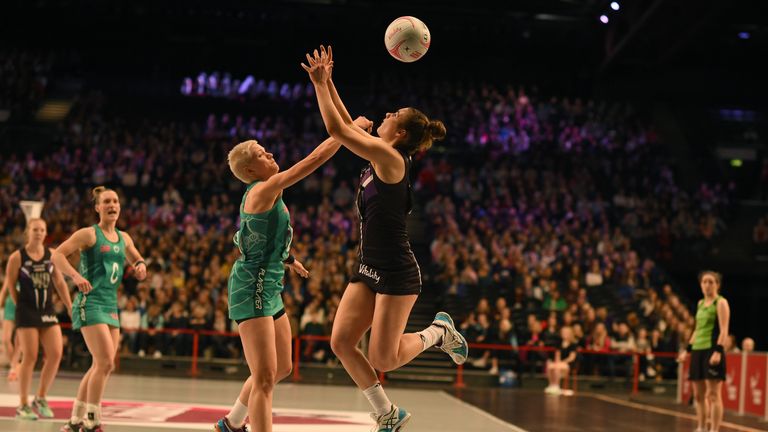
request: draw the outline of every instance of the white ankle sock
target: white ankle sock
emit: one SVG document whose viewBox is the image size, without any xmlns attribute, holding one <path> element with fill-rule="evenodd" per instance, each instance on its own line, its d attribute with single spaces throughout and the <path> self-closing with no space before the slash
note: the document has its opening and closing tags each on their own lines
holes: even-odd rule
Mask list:
<svg viewBox="0 0 768 432">
<path fill-rule="evenodd" d="M 225 415 L 231 426 L 237 428 L 241 427 L 244 423 L 248 413 L 248 407 L 241 402 L 238 398 L 234 404 L 229 414 Z"/>
<path fill-rule="evenodd" d="M 88 427 L 92 427 L 101 424 L 101 417 L 100 404 L 86 404 L 86 408 L 87 414 L 84 422 Z"/>
<path fill-rule="evenodd" d="M 377 382 L 376 384 L 363 391 L 364 394 L 373 408 L 377 416 L 379 416 L 387 413 L 392 409 L 392 404 L 385 393 L 381 384 Z"/>
<path fill-rule="evenodd" d="M 82 421 L 83 417 L 85 416 L 86 410 L 86 403 L 83 401 L 75 400 L 73 404 L 72 415 L 71 413 L 70 424 L 76 424 Z"/>
<path fill-rule="evenodd" d="M 433 324 L 421 331 L 416 333 L 421 337 L 423 344 L 423 351 L 441 342 L 445 331 L 442 327 Z"/>
</svg>

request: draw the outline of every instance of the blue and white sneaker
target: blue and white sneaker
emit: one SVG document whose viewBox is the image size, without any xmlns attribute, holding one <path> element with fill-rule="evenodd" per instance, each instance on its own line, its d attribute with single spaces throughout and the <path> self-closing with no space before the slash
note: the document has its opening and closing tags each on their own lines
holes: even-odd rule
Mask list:
<svg viewBox="0 0 768 432">
<path fill-rule="evenodd" d="M 466 340 L 455 327 L 454 322 L 448 313 L 440 311 L 436 315 L 432 324 L 444 328 L 445 332 L 441 343 L 438 347 L 449 355 L 454 362 L 458 365 L 462 364 L 467 360 L 468 352 L 468 345 Z"/>
<path fill-rule="evenodd" d="M 243 425 L 242 427 L 238 428 L 231 426 L 227 418 L 223 416 L 214 426 L 214 432 L 248 432 L 247 426 Z"/>
<path fill-rule="evenodd" d="M 375 413 L 371 413 L 371 417 L 377 423 L 372 430 L 372 432 L 396 432 L 401 431 L 403 427 L 411 418 L 411 414 L 404 409 L 392 405 L 391 411 L 378 417 Z"/>
</svg>

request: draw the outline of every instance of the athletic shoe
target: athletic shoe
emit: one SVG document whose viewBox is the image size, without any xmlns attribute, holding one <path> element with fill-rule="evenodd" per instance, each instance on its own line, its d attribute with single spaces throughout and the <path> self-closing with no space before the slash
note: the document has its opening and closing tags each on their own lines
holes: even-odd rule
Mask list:
<svg viewBox="0 0 768 432">
<path fill-rule="evenodd" d="M 32 409 L 29 405 L 24 405 L 16 408 L 16 418 L 22 420 L 37 420 L 38 416 Z"/>
<path fill-rule="evenodd" d="M 39 413 L 40 417 L 47 418 L 54 418 L 54 413 L 50 407 L 46 399 L 44 398 L 39 398 L 35 397 L 32 403 L 32 407 Z"/>
<path fill-rule="evenodd" d="M 402 408 L 398 408 L 394 404 L 388 413 L 378 416 L 374 413 L 371 413 L 371 418 L 377 423 L 372 430 L 372 432 L 396 432 L 401 431 L 403 427 L 411 418 L 411 414 Z"/>
<path fill-rule="evenodd" d="M 217 432 L 248 432 L 247 428 L 244 424 L 241 428 L 236 428 L 231 426 L 227 418 L 224 417 L 218 421 L 214 426 L 214 430 Z"/>
<path fill-rule="evenodd" d="M 80 431 L 78 432 L 104 432 L 104 430 L 101 425 L 95 425 L 91 428 L 87 428 L 84 424 L 80 426 Z"/>
<path fill-rule="evenodd" d="M 82 421 L 76 424 L 69 422 L 60 428 L 60 432 L 80 432 L 81 429 L 83 425 Z"/>
<path fill-rule="evenodd" d="M 562 392 L 561 388 L 558 386 L 547 386 L 545 389 L 545 393 L 553 395 L 560 395 Z"/>
<path fill-rule="evenodd" d="M 438 312 L 433 320 L 432 324 L 443 328 L 445 332 L 439 348 L 448 354 L 456 364 L 461 365 L 466 361 L 468 354 L 468 345 L 466 340 L 456 329 L 453 321 L 449 314 L 445 312 Z"/>
</svg>

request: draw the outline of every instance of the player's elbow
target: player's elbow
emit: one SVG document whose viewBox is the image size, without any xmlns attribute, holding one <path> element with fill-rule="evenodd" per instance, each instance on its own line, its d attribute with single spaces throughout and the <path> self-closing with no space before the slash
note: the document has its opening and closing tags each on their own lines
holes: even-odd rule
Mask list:
<svg viewBox="0 0 768 432">
<path fill-rule="evenodd" d="M 342 138 L 344 125 L 340 123 L 336 122 L 331 122 L 331 124 L 326 125 L 326 129 L 329 135 L 335 139 L 339 139 Z"/>
</svg>

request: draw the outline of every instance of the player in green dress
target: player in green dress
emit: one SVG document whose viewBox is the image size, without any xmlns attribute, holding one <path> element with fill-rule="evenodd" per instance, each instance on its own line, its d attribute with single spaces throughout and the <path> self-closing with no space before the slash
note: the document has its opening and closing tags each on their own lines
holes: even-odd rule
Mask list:
<svg viewBox="0 0 768 432">
<path fill-rule="evenodd" d="M 15 315 L 16 307 L 5 284 L 3 284 L 0 294 L 0 305 L 3 309 L 2 341 L 9 364 L 9 369 L 7 377 L 8 381 L 15 381 L 18 377 L 18 368 L 20 364 L 21 353 L 14 333 L 15 327 Z"/>
<path fill-rule="evenodd" d="M 309 272 L 289 254 L 292 232 L 288 210 L 282 199 L 283 190 L 305 178 L 333 156 L 340 147 L 340 143 L 328 138 L 306 157 L 287 170 L 281 172 L 272 154 L 254 140 L 241 142 L 231 150 L 228 156 L 230 169 L 237 178 L 247 185 L 240 209 L 240 228 L 233 239 L 241 253 L 230 273 L 228 286 L 229 316 L 238 323 L 240 336 L 251 375 L 243 386 L 241 393 L 230 414 L 218 421 L 214 428 L 221 432 L 235 432 L 243 429 L 244 419 L 248 414 L 253 431 L 272 431 L 272 395 L 274 384 L 289 375 L 291 368 L 291 331 L 288 318 L 284 313 L 281 295 L 286 266 L 306 278 Z M 371 128 L 372 122 L 361 117 L 354 121 L 362 128 Z"/>
<path fill-rule="evenodd" d="M 93 190 L 95 209 L 99 216 L 99 224 L 80 229 L 58 247 L 53 257 L 54 263 L 65 275 L 72 278 L 79 291 L 73 302 L 73 329 L 81 331 L 93 359 L 92 365 L 81 381 L 70 421 L 61 429 L 65 431 L 102 432 L 100 402 L 108 378 L 114 367 L 114 359 L 119 347 L 119 328 L 117 298 L 117 290 L 122 280 L 126 260 L 134 267 L 136 279 L 143 280 L 146 276 L 146 265 L 128 233 L 118 230 L 116 224 L 120 214 L 120 202 L 116 192 L 101 186 Z M 72 266 L 67 258 L 79 253 L 80 262 L 79 271 Z"/>
</svg>

